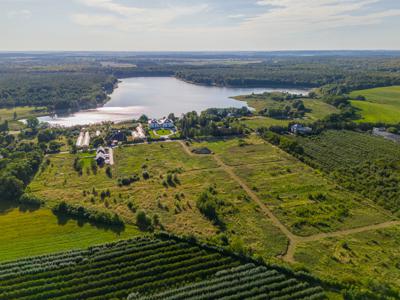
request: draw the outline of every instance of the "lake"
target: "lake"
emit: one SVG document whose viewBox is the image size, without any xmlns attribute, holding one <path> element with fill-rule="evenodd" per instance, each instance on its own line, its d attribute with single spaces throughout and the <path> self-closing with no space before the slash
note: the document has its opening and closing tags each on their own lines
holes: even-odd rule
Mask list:
<svg viewBox="0 0 400 300">
<path fill-rule="evenodd" d="M 152 118 L 160 118 L 166 116 L 172 112 L 177 116 L 190 111 L 195 111 L 200 112 L 208 108 L 215 108 L 238 107 L 246 106 L 245 102 L 234 100 L 229 97 L 240 95 L 275 91 L 282 91 L 299 94 L 307 94 L 307 90 L 280 88 L 242 88 L 220 87 L 201 86 L 188 83 L 172 77 L 136 77 L 124 79 L 120 82 L 118 86 L 110 96 L 111 99 L 102 107 L 95 109 L 87 110 L 64 116 L 51 116 L 40 117 L 39 120 L 43 122 L 47 122 L 52 125 L 71 126 L 98 123 L 105 121 L 119 122 L 129 120 L 138 119 L 143 113 Z"/>
</svg>

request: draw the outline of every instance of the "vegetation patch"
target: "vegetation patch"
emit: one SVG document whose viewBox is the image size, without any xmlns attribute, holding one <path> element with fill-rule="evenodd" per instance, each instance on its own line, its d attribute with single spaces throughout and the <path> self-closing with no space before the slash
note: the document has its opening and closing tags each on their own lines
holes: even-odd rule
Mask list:
<svg viewBox="0 0 400 300">
<path fill-rule="evenodd" d="M 0 261 L 17 259 L 28 256 L 39 255 L 62 251 L 87 247 L 94 244 L 104 243 L 119 239 L 127 238 L 139 234 L 138 230 L 129 225 L 125 226 L 123 231 L 115 231 L 111 227 L 103 226 L 97 226 L 83 221 L 61 216 L 57 217 L 48 209 L 31 210 L 30 208 L 19 207 L 21 208 L 10 207 L 7 209 L 2 209 L 0 216 L 0 226 L 2 229 L 2 233 L 0 237 Z"/>
<path fill-rule="evenodd" d="M 395 124 L 400 122 L 400 86 L 393 86 L 389 87 L 386 87 L 354 91 L 349 95 L 353 99 L 366 99 L 364 100 L 354 100 L 350 103 L 355 107 L 359 109 L 359 113 L 361 116 L 360 122 L 370 122 L 374 123 L 381 122 L 391 124 Z"/>
<path fill-rule="evenodd" d="M 400 298 L 400 256 L 398 250 L 400 246 L 400 226 L 395 226 L 390 228 L 369 231 L 350 235 L 345 237 L 329 238 L 323 240 L 300 244 L 296 251 L 295 259 L 305 266 L 315 274 L 330 281 L 338 281 L 343 283 L 361 286 L 363 290 L 368 289 L 374 294 L 377 299 L 384 299 L 389 296 L 395 299 Z"/>
<path fill-rule="evenodd" d="M 301 279 L 297 279 L 295 274 L 288 274 L 279 269 L 252 263 L 245 263 L 246 258 L 232 255 L 228 251 L 215 249 L 182 240 L 142 238 L 90 247 L 85 250 L 78 250 L 9 262 L 0 264 L 0 276 L 2 283 L 0 290 L 0 297 L 7 299 L 21 299 L 28 296 L 35 299 L 53 299 L 57 298 L 86 299 L 195 299 L 197 295 L 205 293 L 211 299 L 240 295 L 245 298 L 258 296 L 264 298 L 279 297 L 303 299 L 325 299 L 324 290 L 320 287 Z"/>
<path fill-rule="evenodd" d="M 299 161 L 271 144 L 263 142 L 260 138 L 252 137 L 247 139 L 245 145 L 237 139 L 196 144 L 194 146 L 206 146 L 213 150 L 228 165 L 232 166 L 236 174 L 243 179 L 246 183 L 294 233 L 301 235 L 308 235 L 320 232 L 327 232 L 347 228 L 356 227 L 387 220 L 387 215 L 382 209 L 372 206 L 370 201 L 361 198 L 356 194 L 345 191 L 329 180 L 305 164 Z"/>
</svg>

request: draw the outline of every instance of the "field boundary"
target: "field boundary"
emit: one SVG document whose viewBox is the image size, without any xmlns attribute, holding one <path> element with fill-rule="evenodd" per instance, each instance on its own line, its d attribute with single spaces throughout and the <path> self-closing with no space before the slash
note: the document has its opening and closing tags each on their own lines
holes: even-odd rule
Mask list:
<svg viewBox="0 0 400 300">
<path fill-rule="evenodd" d="M 334 237 L 343 236 L 372 230 L 388 228 L 393 226 L 400 225 L 400 221 L 390 221 L 353 228 L 340 230 L 327 233 L 320 233 L 304 237 L 293 233 L 275 216 L 271 210 L 247 185 L 243 180 L 236 175 L 232 167 L 225 164 L 217 154 L 212 154 L 210 155 L 215 160 L 222 170 L 226 172 L 229 177 L 239 184 L 248 195 L 262 210 L 275 226 L 279 228 L 283 234 L 288 238 L 288 245 L 285 253 L 280 257 L 285 261 L 291 263 L 295 263 L 294 255 L 298 244 L 316 241 L 327 238 Z M 183 140 L 179 140 L 178 143 L 181 144 L 185 152 L 190 156 L 196 156 L 201 155 L 193 153 Z"/>
</svg>

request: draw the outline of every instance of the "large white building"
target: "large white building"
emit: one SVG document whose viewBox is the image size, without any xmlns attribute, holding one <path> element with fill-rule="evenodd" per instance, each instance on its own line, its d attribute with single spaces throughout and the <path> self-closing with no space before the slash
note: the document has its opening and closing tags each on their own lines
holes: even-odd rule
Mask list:
<svg viewBox="0 0 400 300">
<path fill-rule="evenodd" d="M 174 122 L 171 120 L 167 118 L 164 118 L 159 120 L 155 119 L 152 119 L 148 121 L 149 128 L 152 129 L 158 129 L 162 128 L 171 129 L 175 128 Z"/>
</svg>

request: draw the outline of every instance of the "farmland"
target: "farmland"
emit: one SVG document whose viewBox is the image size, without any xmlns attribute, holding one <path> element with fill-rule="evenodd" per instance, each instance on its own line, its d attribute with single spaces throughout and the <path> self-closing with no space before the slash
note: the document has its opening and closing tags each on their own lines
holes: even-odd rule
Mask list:
<svg viewBox="0 0 400 300">
<path fill-rule="evenodd" d="M 189 299 L 204 294 L 201 299 L 220 299 L 223 295 L 227 299 L 241 299 L 245 294 L 247 298 L 252 297 L 278 299 L 324 299 L 324 292 L 320 287 L 312 285 L 272 268 L 243 263 L 238 258 L 191 243 L 169 239 L 142 238 L 135 239 L 91 247 L 85 250 L 78 250 L 58 253 L 46 256 L 33 257 L 0 264 L 0 275 L 2 282 L 0 289 L 0 298 L 5 299 L 80 299 L 118 299 L 122 298 L 139 299 Z M 163 294 L 152 296 L 156 291 Z"/>
<path fill-rule="evenodd" d="M 353 91 L 350 95 L 353 99 L 360 95 L 365 97 L 366 101 L 360 101 L 356 100 L 350 101 L 352 105 L 360 110 L 359 112 L 361 116 L 360 122 L 382 122 L 390 124 L 400 123 L 400 86 L 393 86 L 391 87 L 387 87 Z"/>
<path fill-rule="evenodd" d="M 22 211 L 17 208 L 10 208 L 0 213 L 0 227 L 2 230 L 0 237 L 0 261 L 15 259 L 27 256 L 38 255 L 67 250 L 87 247 L 91 245 L 108 242 L 119 239 L 126 238 L 139 234 L 138 230 L 130 226 L 126 226 L 124 232 L 115 232 L 110 229 L 100 228 L 94 226 L 88 223 L 79 223 L 75 220 L 69 219 L 64 220 L 59 219 L 49 210 L 45 209 L 41 209 L 33 211 Z"/>
<path fill-rule="evenodd" d="M 379 208 L 372 205 L 368 199 L 361 198 L 356 194 L 345 191 L 328 179 L 304 164 L 270 144 L 263 142 L 260 138 L 252 137 L 242 140 L 235 139 L 195 144 L 192 147 L 207 147 L 220 156 L 224 163 L 230 167 L 254 192 L 293 233 L 304 236 L 322 232 L 326 232 L 381 222 L 388 218 L 387 213 Z"/>
<path fill-rule="evenodd" d="M 40 171 L 29 186 L 30 191 L 46 201 L 46 205 L 50 207 L 62 201 L 75 205 L 80 205 L 99 211 L 111 211 L 117 213 L 129 224 L 135 224 L 136 211 L 143 210 L 151 217 L 157 214 L 163 227 L 169 231 L 180 234 L 192 234 L 219 242 L 221 238 L 227 237 L 230 242 L 244 243 L 251 252 L 267 257 L 273 257 L 284 253 L 287 246 L 287 240 L 263 213 L 254 202 L 250 201 L 241 187 L 234 181 L 230 179 L 210 156 L 192 156 L 187 154 L 179 143 L 171 142 L 115 148 L 115 165 L 111 167 L 111 178 L 106 173 L 106 168 L 99 168 L 94 172 L 87 163 L 81 175 L 73 168 L 75 156 L 71 154 L 59 154 L 49 156 L 50 164 Z M 224 203 L 218 210 L 224 225 L 223 231 L 200 213 L 196 205 L 199 195 L 211 187 L 216 191 L 218 200 Z M 125 186 L 120 184 L 119 180 L 132 177 L 135 173 L 140 180 Z M 110 196 L 101 198 L 101 192 L 108 191 Z M 149 175 L 148 179 L 143 178 L 144 173 Z M 54 178 L 49 183 L 48 178 Z"/>
<path fill-rule="evenodd" d="M 299 245 L 295 255 L 295 259 L 319 276 L 326 278 L 340 280 L 348 284 L 356 284 L 371 288 L 376 294 L 380 292 L 393 290 L 392 295 L 395 300 L 400 296 L 400 272 L 399 268 L 400 262 L 400 256 L 398 250 L 400 246 L 400 226 L 394 226 L 389 228 L 370 231 L 339 237 L 325 239 Z"/>
<path fill-rule="evenodd" d="M 399 188 L 400 178 L 400 148 L 398 144 L 379 137 L 372 136 L 368 134 L 346 131 L 327 131 L 320 135 L 308 138 L 296 138 L 304 149 L 304 158 L 306 162 L 329 173 L 339 184 L 348 189 L 357 191 L 361 194 L 366 196 L 372 199 L 382 206 L 398 214 L 400 206 L 400 192 Z"/>
</svg>

